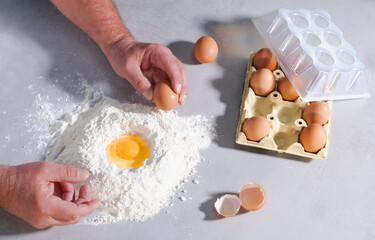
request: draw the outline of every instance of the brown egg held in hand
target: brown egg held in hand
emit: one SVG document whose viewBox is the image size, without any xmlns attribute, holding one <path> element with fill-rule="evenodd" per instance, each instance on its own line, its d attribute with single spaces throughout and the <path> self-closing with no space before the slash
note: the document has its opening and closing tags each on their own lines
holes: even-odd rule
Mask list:
<svg viewBox="0 0 375 240">
<path fill-rule="evenodd" d="M 312 123 L 317 123 L 321 125 L 325 125 L 328 122 L 330 114 L 330 110 L 329 106 L 326 102 L 322 101 L 316 101 L 318 102 L 313 102 L 308 105 L 304 111 L 302 116 L 308 125 Z"/>
<path fill-rule="evenodd" d="M 172 88 L 171 84 L 169 80 L 162 80 L 155 85 L 153 93 L 153 100 L 157 108 L 168 111 L 176 107 L 178 103 L 179 95 L 175 93 L 172 89 Z"/>
<path fill-rule="evenodd" d="M 215 40 L 212 38 L 208 36 L 204 36 L 197 40 L 197 41 L 194 46 L 194 55 L 197 60 L 201 63 L 207 63 L 211 62 L 215 60 L 218 54 L 218 46 Z"/>
<path fill-rule="evenodd" d="M 296 100 L 299 96 L 295 89 L 288 79 L 287 77 L 284 77 L 280 79 L 278 85 L 278 90 L 280 93 L 283 99 L 288 101 L 292 101 Z"/>
<path fill-rule="evenodd" d="M 269 122 L 265 117 L 261 116 L 255 116 L 245 120 L 242 130 L 246 136 L 247 139 L 251 141 L 259 141 L 265 137 L 269 136 L 270 128 L 271 126 Z"/>
<path fill-rule="evenodd" d="M 303 129 L 300 135 L 300 142 L 304 148 L 306 152 L 315 153 L 316 153 L 320 150 L 326 145 L 327 135 L 325 130 L 322 125 L 314 123 L 310 124 L 312 125 L 309 125 Z"/>
<path fill-rule="evenodd" d="M 250 86 L 253 90 L 256 95 L 262 96 L 266 96 L 270 93 L 275 89 L 275 84 L 276 84 L 273 73 L 269 69 L 263 68 L 262 68 L 253 73 L 251 77 Z"/>
<path fill-rule="evenodd" d="M 257 69 L 266 68 L 270 70 L 270 71 L 274 71 L 275 70 L 277 66 L 277 62 L 270 49 L 266 48 L 262 48 L 254 55 L 253 60 L 253 66 Z"/>
</svg>

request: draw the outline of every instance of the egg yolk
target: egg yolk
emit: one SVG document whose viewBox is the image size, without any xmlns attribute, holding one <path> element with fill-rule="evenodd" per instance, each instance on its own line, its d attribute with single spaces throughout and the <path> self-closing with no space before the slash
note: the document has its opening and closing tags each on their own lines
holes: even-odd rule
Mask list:
<svg viewBox="0 0 375 240">
<path fill-rule="evenodd" d="M 143 139 L 137 135 L 133 134 L 123 134 L 117 139 L 111 142 L 106 148 L 107 156 L 107 160 L 109 164 L 114 163 L 119 169 L 134 168 L 138 168 L 143 165 L 143 161 L 150 157 L 150 150 Z"/>
</svg>

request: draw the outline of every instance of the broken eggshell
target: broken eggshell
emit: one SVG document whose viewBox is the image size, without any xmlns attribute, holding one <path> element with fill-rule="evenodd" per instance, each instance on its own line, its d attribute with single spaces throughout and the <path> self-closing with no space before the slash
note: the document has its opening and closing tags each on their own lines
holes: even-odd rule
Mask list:
<svg viewBox="0 0 375 240">
<path fill-rule="evenodd" d="M 226 217 L 231 217 L 237 214 L 241 206 L 241 202 L 238 196 L 236 195 L 224 194 L 226 195 L 224 195 L 217 199 L 214 205 L 216 210 L 221 216 Z"/>
<path fill-rule="evenodd" d="M 249 211 L 255 211 L 260 209 L 264 206 L 266 198 L 266 194 L 264 190 L 260 185 L 254 183 L 250 183 L 245 185 L 240 189 L 239 196 L 239 198 L 241 202 L 242 207 Z"/>
</svg>

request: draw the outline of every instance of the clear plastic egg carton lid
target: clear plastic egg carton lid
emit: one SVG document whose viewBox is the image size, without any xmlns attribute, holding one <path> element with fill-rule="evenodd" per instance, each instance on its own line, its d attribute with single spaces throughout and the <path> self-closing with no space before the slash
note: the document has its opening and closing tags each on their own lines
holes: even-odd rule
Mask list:
<svg viewBox="0 0 375 240">
<path fill-rule="evenodd" d="M 303 101 L 333 100 L 370 97 L 367 88 L 367 72 L 365 64 L 358 58 L 355 50 L 350 43 L 345 40 L 342 32 L 338 26 L 332 22 L 330 15 L 325 11 L 321 9 L 310 10 L 301 8 L 297 8 L 293 10 L 282 8 L 261 17 L 253 19 L 254 24 L 261 35 L 266 41 L 281 67 Z"/>
</svg>

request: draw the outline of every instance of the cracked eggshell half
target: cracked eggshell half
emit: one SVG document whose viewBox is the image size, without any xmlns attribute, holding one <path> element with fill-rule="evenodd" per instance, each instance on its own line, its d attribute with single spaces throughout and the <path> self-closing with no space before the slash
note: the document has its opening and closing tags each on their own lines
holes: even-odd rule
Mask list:
<svg viewBox="0 0 375 240">
<path fill-rule="evenodd" d="M 214 206 L 216 210 L 221 216 L 226 217 L 231 217 L 237 214 L 241 206 L 241 203 L 239 198 L 237 195 L 225 194 L 216 200 Z"/>
<path fill-rule="evenodd" d="M 241 202 L 242 207 L 249 211 L 255 211 L 260 209 L 264 206 L 266 199 L 266 194 L 264 190 L 260 185 L 254 183 L 250 183 L 245 185 L 240 189 L 239 196 L 239 198 Z"/>
</svg>

